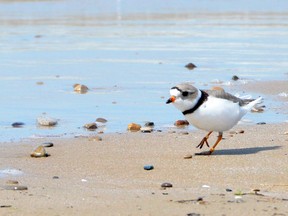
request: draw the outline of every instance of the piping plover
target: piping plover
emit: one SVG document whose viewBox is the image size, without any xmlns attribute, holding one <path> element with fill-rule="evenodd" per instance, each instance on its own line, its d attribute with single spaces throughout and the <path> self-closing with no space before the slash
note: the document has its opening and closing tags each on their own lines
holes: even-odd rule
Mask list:
<svg viewBox="0 0 288 216">
<path fill-rule="evenodd" d="M 209 148 L 208 139 L 212 132 L 214 131 L 219 133 L 217 141 L 215 143 L 208 152 L 197 153 L 200 154 L 209 155 L 214 152 L 215 148 L 222 139 L 223 132 L 228 130 L 235 126 L 241 118 L 257 104 L 261 102 L 262 98 L 260 97 L 255 100 L 239 98 L 226 92 L 222 89 L 214 90 L 201 90 L 188 83 L 183 83 L 169 89 L 171 97 L 167 100 L 166 104 L 172 103 L 175 107 L 181 111 L 190 124 L 191 124 L 198 128 L 209 132 L 202 140 L 198 146 L 201 149 L 205 143 Z"/>
</svg>

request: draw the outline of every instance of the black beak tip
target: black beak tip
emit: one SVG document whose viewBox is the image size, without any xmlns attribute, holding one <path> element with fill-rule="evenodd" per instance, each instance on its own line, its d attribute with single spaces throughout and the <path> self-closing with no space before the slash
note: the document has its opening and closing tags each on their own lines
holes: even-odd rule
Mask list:
<svg viewBox="0 0 288 216">
<path fill-rule="evenodd" d="M 170 104 L 172 102 L 170 98 L 166 101 L 166 104 Z"/>
</svg>

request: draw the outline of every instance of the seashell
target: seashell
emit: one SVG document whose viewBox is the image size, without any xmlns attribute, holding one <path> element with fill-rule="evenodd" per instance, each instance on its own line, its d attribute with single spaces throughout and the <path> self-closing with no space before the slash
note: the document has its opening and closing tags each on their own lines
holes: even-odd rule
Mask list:
<svg viewBox="0 0 288 216">
<path fill-rule="evenodd" d="M 47 153 L 44 147 L 41 145 L 42 146 L 38 146 L 30 155 L 32 157 L 38 158 L 41 157 L 47 157 L 50 155 L 48 154 Z"/>
<path fill-rule="evenodd" d="M 89 89 L 87 86 L 80 84 L 74 84 L 73 87 L 74 87 L 74 91 L 78 93 L 83 94 L 87 93 Z"/>
<path fill-rule="evenodd" d="M 141 125 L 134 123 L 130 123 L 129 125 L 128 123 L 128 128 L 127 129 L 132 132 L 136 132 L 140 130 L 141 129 Z"/>
</svg>

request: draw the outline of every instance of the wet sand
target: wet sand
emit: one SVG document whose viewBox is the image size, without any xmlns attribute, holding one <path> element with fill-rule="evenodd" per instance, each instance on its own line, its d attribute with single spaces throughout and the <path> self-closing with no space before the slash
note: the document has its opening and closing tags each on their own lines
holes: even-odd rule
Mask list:
<svg viewBox="0 0 288 216">
<path fill-rule="evenodd" d="M 244 133 L 232 134 L 228 132 L 224 133 L 224 138 L 217 148 L 214 154 L 210 156 L 195 156 L 194 153 L 201 151 L 195 147 L 206 133 L 202 131 L 190 131 L 187 136 L 180 131 L 155 132 L 148 134 L 127 132 L 122 134 L 102 134 L 103 141 L 91 141 L 87 138 L 81 138 L 22 141 L 13 145 L 2 143 L 2 151 L 0 161 L 0 169 L 8 168 L 21 170 L 24 174 L 19 176 L 13 176 L 9 175 L 0 179 L 0 185 L 6 185 L 6 180 L 17 180 L 20 184 L 28 187 L 27 191 L 14 191 L 1 189 L 0 215 L 188 215 L 194 213 L 202 215 L 288 215 L 288 134 L 288 123 L 277 124 L 255 125 L 248 126 L 238 125 L 232 131 L 244 130 Z M 51 156 L 44 158 L 30 158 L 30 152 L 40 144 L 51 140 L 55 147 L 45 148 Z M 162 189 L 161 184 L 165 182 L 173 184 L 173 188 Z M 153 165 L 154 169 L 149 171 L 142 169 L 147 164 Z M 185 154 L 192 154 L 192 159 L 184 159 Z M 216 133 L 210 139 L 211 145 L 216 139 Z M 258 195 L 252 191 L 259 188 Z"/>
</svg>

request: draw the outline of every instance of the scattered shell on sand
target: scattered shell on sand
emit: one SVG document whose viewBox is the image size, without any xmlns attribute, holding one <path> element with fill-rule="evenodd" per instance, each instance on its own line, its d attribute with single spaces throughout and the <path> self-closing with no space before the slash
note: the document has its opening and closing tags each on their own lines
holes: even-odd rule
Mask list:
<svg viewBox="0 0 288 216">
<path fill-rule="evenodd" d="M 41 116 L 37 118 L 37 121 L 39 125 L 44 126 L 54 126 L 58 123 L 57 119 L 52 118 L 48 116 Z"/>
<path fill-rule="evenodd" d="M 18 128 L 23 126 L 26 125 L 22 122 L 14 122 L 13 124 L 12 122 L 12 127 Z"/>
<path fill-rule="evenodd" d="M 261 107 L 253 107 L 251 110 L 251 112 L 258 112 L 259 113 L 264 112 L 264 109 Z"/>
<path fill-rule="evenodd" d="M 44 147 L 41 145 L 42 146 L 38 146 L 30 155 L 32 157 L 38 158 L 41 157 L 47 157 L 50 155 L 48 154 L 47 153 Z"/>
<path fill-rule="evenodd" d="M 132 132 L 136 132 L 140 130 L 141 129 L 141 125 L 135 123 L 132 123 L 128 124 L 128 125 L 127 129 Z"/>
<path fill-rule="evenodd" d="M 80 94 L 84 94 L 88 92 L 89 88 L 87 86 L 80 84 L 74 84 L 73 87 L 74 87 L 74 91 Z"/>
<path fill-rule="evenodd" d="M 170 183 L 166 182 L 164 183 L 162 183 L 161 186 L 163 188 L 170 188 L 174 186 Z"/>
<path fill-rule="evenodd" d="M 142 133 L 150 133 L 154 130 L 150 127 L 141 127 L 140 129 Z"/>
<path fill-rule="evenodd" d="M 196 65 L 192 63 L 187 63 L 189 64 L 185 65 L 186 68 L 190 70 L 192 70 L 197 67 Z"/>
<path fill-rule="evenodd" d="M 105 123 L 108 121 L 104 118 L 98 118 L 97 117 L 96 122 Z"/>
<path fill-rule="evenodd" d="M 54 146 L 55 145 L 51 142 L 45 142 L 41 145 L 44 147 L 49 148 Z"/>
<path fill-rule="evenodd" d="M 6 190 L 15 190 L 13 191 L 20 190 L 28 190 L 28 187 L 26 186 L 16 185 L 18 186 L 14 185 L 6 185 L 1 187 Z"/>
<path fill-rule="evenodd" d="M 16 180 L 8 180 L 7 179 L 6 184 L 13 185 L 17 185 L 20 183 Z"/>
<path fill-rule="evenodd" d="M 186 120 L 178 120 L 173 124 L 178 127 L 183 127 L 189 125 L 189 122 Z"/>
<path fill-rule="evenodd" d="M 89 130 L 93 130 L 97 129 L 97 125 L 94 121 L 93 123 L 88 123 L 83 126 L 85 128 Z"/>
<path fill-rule="evenodd" d="M 184 159 L 191 159 L 192 157 L 192 155 L 190 154 L 186 154 L 184 157 Z"/>
</svg>

